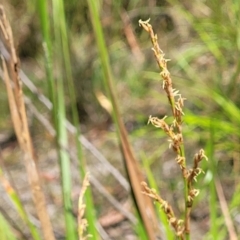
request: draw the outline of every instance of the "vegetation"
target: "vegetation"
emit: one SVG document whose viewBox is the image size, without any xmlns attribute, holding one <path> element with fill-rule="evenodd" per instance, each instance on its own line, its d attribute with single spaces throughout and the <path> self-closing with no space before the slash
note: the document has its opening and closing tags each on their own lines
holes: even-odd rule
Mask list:
<svg viewBox="0 0 240 240">
<path fill-rule="evenodd" d="M 239 16 L 240 4 L 236 1 L 200 1 L 193 3 L 172 0 L 168 1 L 47 1 L 43 0 L 20 2 L 12 0 L 3 1 L 1 9 L 0 49 L 2 62 L 1 67 L 1 105 L 0 132 L 4 137 L 0 142 L 0 178 L 4 191 L 1 198 L 0 230 L 0 239 L 126 239 L 130 233 L 138 239 L 232 239 L 237 239 L 240 232 L 238 221 L 240 191 L 239 178 L 240 134 L 239 83 L 240 65 Z M 158 73 L 151 49 L 150 41 L 161 73 Z M 147 121 L 161 130 L 157 130 L 148 125 Z M 150 17 L 151 21 L 138 21 Z M 165 59 L 163 50 L 171 60 Z M 29 191 L 32 197 L 25 199 Z M 170 142 L 166 144 L 166 134 Z M 13 145 L 17 138 L 18 146 Z M 196 177 L 203 172 L 200 179 Z"/>
</svg>

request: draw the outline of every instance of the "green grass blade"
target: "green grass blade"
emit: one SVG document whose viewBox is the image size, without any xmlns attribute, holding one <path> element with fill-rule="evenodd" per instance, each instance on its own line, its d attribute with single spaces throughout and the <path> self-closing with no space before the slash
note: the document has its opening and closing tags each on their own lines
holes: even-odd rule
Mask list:
<svg viewBox="0 0 240 240">
<path fill-rule="evenodd" d="M 63 82 L 61 77 L 56 83 L 56 88 L 54 88 L 52 61 L 51 57 L 52 53 L 51 50 L 53 44 L 57 50 L 58 48 L 57 55 L 58 53 L 57 59 L 63 59 L 57 62 L 67 71 L 62 70 L 62 76 L 66 76 L 66 82 L 67 82 L 70 99 L 73 119 L 73 125 L 77 128 L 76 137 L 76 142 L 81 176 L 85 175 L 86 164 L 82 152 L 81 145 L 78 140 L 78 137 L 80 133 L 79 128 L 79 123 L 77 109 L 75 105 L 76 99 L 72 75 L 67 32 L 66 22 L 64 10 L 63 1 L 53 1 L 54 30 L 55 34 L 56 42 L 51 42 L 51 37 L 49 33 L 50 26 L 47 11 L 46 1 L 39 1 L 40 16 L 45 45 L 45 53 L 46 69 L 48 77 L 49 89 L 50 97 L 53 103 L 53 115 L 59 143 L 60 146 L 66 146 L 67 142 L 67 137 L 65 127 L 65 121 L 66 117 L 65 114 L 64 99 Z M 75 222 L 68 209 L 71 208 L 70 196 L 71 178 L 69 173 L 70 169 L 68 156 L 63 149 L 59 149 L 59 153 L 61 164 L 62 182 L 64 202 L 66 202 L 65 211 L 65 220 L 68 239 L 76 239 L 76 232 L 74 228 Z M 89 225 L 88 232 L 96 239 L 99 237 L 95 225 L 96 219 L 92 197 L 90 188 L 85 192 L 85 198 L 87 203 L 86 208 L 86 212 L 87 220 Z M 59 69 L 63 69 L 60 66 Z"/>
<path fill-rule="evenodd" d="M 45 67 L 47 76 L 48 92 L 49 97 L 54 106 L 56 106 L 55 100 L 54 81 L 53 75 L 52 56 L 52 43 L 50 33 L 50 24 L 48 14 L 47 1 L 45 0 L 38 0 L 37 2 L 39 17 L 41 25 L 41 30 L 43 37 L 44 56 L 45 58 Z M 53 108 L 54 112 L 55 108 Z M 57 114 L 53 114 L 54 116 Z"/>
<path fill-rule="evenodd" d="M 236 191 L 235 191 L 231 201 L 230 207 L 232 208 L 237 207 L 239 207 L 240 199 L 240 184 L 239 182 L 236 188 Z"/>
<path fill-rule="evenodd" d="M 213 98 L 220 107 L 221 105 L 222 110 L 224 111 L 225 115 L 235 123 L 239 123 L 240 121 L 240 111 L 238 107 L 237 107 L 235 103 L 234 103 L 230 100 L 226 98 L 220 94 L 216 92 L 213 92 L 212 97 L 213 95 Z"/>
<path fill-rule="evenodd" d="M 78 113 L 76 105 L 76 96 L 73 79 L 72 74 L 69 47 L 67 29 L 66 21 L 65 17 L 63 1 L 59 0 L 58 4 L 54 5 L 56 10 L 56 13 L 62 17 L 58 19 L 55 18 L 56 27 L 59 26 L 59 34 L 61 41 L 61 46 L 63 63 L 65 71 L 66 78 L 66 82 L 67 82 L 71 105 L 71 110 L 73 118 L 73 124 L 77 130 L 75 134 L 75 141 L 77 146 L 77 150 L 79 162 L 80 172 L 81 176 L 85 176 L 86 172 L 86 165 L 81 146 L 80 142 L 78 140 L 80 133 L 79 126 Z M 85 194 L 86 206 L 86 210 L 85 210 L 88 223 L 88 233 L 92 235 L 94 239 L 98 239 L 98 233 L 96 229 L 96 219 L 93 201 L 91 191 L 89 187 Z"/>
<path fill-rule="evenodd" d="M 40 240 L 41 238 L 39 232 L 38 232 L 36 227 L 33 224 L 29 218 L 23 206 L 19 197 L 16 192 L 12 187 L 5 177 L 3 176 L 3 172 L 1 168 L 0 169 L 0 180 L 6 191 L 6 192 L 14 205 L 19 215 L 23 220 L 25 222 L 29 229 L 33 239 L 36 240 Z M 1 236 L 0 239 L 2 239 Z"/>
<path fill-rule="evenodd" d="M 61 14 L 62 6 L 58 1 L 52 1 L 53 18 L 54 26 L 53 25 L 56 41 L 54 42 L 52 41 L 52 37 L 50 34 L 50 28 L 48 10 L 47 5 L 47 1 L 39 0 L 38 3 L 43 37 L 44 41 L 45 51 L 45 61 L 46 69 L 48 80 L 49 92 L 50 98 L 53 104 L 53 114 L 54 124 L 57 134 L 57 142 L 59 147 L 58 151 L 59 155 L 59 162 L 61 170 L 62 190 L 64 206 L 64 211 L 66 230 L 66 239 L 72 240 L 73 239 L 77 239 L 77 235 L 76 222 L 72 213 L 71 190 L 71 181 L 70 160 L 68 155 L 64 149 L 65 148 L 67 149 L 68 142 L 68 138 L 67 133 L 65 126 L 66 115 L 65 111 L 64 90 L 63 81 L 62 77 L 64 74 L 60 72 L 62 68 L 63 62 L 61 61 L 62 57 L 61 32 L 61 26 L 59 22 L 62 18 Z M 53 72 L 52 55 L 53 57 L 52 48 L 53 45 L 55 50 L 54 55 L 55 63 L 59 69 L 59 75 L 57 80 L 54 84 Z"/>
<path fill-rule="evenodd" d="M 8 223 L 2 215 L 0 212 L 0 239 L 3 240 L 17 240 L 17 239 L 11 229 Z"/>
<path fill-rule="evenodd" d="M 144 225 L 138 212 L 139 211 L 135 211 L 135 216 L 136 216 L 138 220 L 135 226 L 134 225 L 134 229 L 136 233 L 136 235 L 140 238 L 138 239 L 144 240 L 148 240 L 148 237 L 146 232 L 144 228 Z"/>
<path fill-rule="evenodd" d="M 207 146 L 207 155 L 209 159 L 209 173 L 207 174 L 211 174 L 210 189 L 210 197 L 209 195 L 210 201 L 210 209 L 209 207 L 210 213 L 210 232 L 212 239 L 218 239 L 218 233 L 219 231 L 217 223 L 218 216 L 217 218 L 218 210 L 217 197 L 216 192 L 214 178 L 216 174 L 216 165 L 214 157 L 214 121 L 213 119 L 210 123 L 210 139 Z"/>
<path fill-rule="evenodd" d="M 131 188 L 136 209 L 137 209 L 138 213 L 137 218 L 138 216 L 139 223 L 143 222 L 145 229 L 142 229 L 142 231 L 147 231 L 148 236 L 153 239 L 154 234 L 156 237 L 157 232 L 153 230 L 155 228 L 153 227 L 158 225 L 155 223 L 156 219 L 155 212 L 154 212 L 151 200 L 147 198 L 141 194 L 141 188 L 140 184 L 143 180 L 143 177 L 140 173 L 140 168 L 134 156 L 130 146 L 126 130 L 122 121 L 119 110 L 119 106 L 117 102 L 116 94 L 113 85 L 113 80 L 109 60 L 107 49 L 99 16 L 97 5 L 98 1 L 88 0 L 88 4 L 90 12 L 93 27 L 96 38 L 97 45 L 101 61 L 101 65 L 103 70 L 104 76 L 104 85 L 106 89 L 112 105 L 113 109 L 112 115 L 117 129 L 117 133 L 120 141 L 124 156 L 124 162 L 126 171 L 130 182 Z M 149 215 L 146 214 L 146 204 L 147 204 L 151 216 L 154 224 L 150 224 L 149 219 Z M 144 240 L 144 235 L 142 234 L 138 237 L 143 237 Z"/>
<path fill-rule="evenodd" d="M 64 211 L 66 231 L 66 239 L 70 240 L 77 239 L 77 232 L 75 219 L 72 212 L 71 189 L 71 177 L 70 160 L 68 155 L 66 151 L 68 143 L 68 139 L 67 132 L 65 126 L 65 121 L 66 117 L 65 114 L 64 95 L 63 84 L 62 80 L 58 79 L 58 94 L 57 103 L 58 103 L 57 107 L 58 111 L 56 119 L 57 119 L 57 136 L 59 147 L 59 158 L 61 171 L 62 183 L 62 188 L 64 204 Z"/>
</svg>

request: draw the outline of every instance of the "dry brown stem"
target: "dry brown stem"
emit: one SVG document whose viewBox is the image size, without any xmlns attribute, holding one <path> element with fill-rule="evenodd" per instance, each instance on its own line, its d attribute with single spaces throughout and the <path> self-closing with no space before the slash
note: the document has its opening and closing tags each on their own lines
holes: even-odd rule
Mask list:
<svg viewBox="0 0 240 240">
<path fill-rule="evenodd" d="M 14 46 L 12 32 L 10 25 L 5 15 L 3 7 L 0 4 L 0 38 L 10 55 L 1 53 L 2 64 L 4 74 L 4 78 L 8 95 L 9 105 L 13 124 L 20 147 L 22 149 L 24 157 L 24 162 L 27 172 L 29 182 L 31 187 L 33 198 L 42 227 L 43 231 L 44 239 L 53 240 L 55 239 L 53 232 L 52 227 L 49 216 L 47 212 L 46 204 L 44 195 L 42 189 L 38 172 L 36 165 L 36 156 L 33 149 L 31 137 L 30 137 L 27 119 L 22 90 L 21 83 L 19 76 L 19 64 Z"/>
</svg>

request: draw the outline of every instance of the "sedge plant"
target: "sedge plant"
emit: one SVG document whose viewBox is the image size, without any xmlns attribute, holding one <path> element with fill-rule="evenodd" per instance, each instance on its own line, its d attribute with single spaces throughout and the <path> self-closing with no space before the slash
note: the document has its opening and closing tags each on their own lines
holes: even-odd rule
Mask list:
<svg viewBox="0 0 240 240">
<path fill-rule="evenodd" d="M 67 239 L 76 239 L 76 226 L 74 217 L 69 209 L 72 209 L 71 196 L 71 185 L 70 162 L 69 156 L 62 147 L 66 147 L 68 143 L 66 125 L 66 111 L 64 103 L 65 93 L 64 88 L 63 75 L 66 79 L 71 106 L 72 120 L 76 130 L 75 135 L 75 140 L 79 165 L 79 171 L 81 178 L 86 175 L 86 164 L 81 145 L 78 139 L 80 135 L 79 122 L 77 108 L 75 104 L 76 102 L 76 96 L 72 74 L 68 39 L 67 26 L 64 9 L 63 1 L 52 1 L 53 19 L 53 26 L 55 37 L 55 41 L 53 41 L 49 29 L 51 27 L 48 20 L 48 8 L 47 1 L 38 0 L 39 8 L 39 14 L 41 23 L 45 54 L 46 71 L 48 80 L 49 95 L 53 105 L 53 119 L 57 134 L 57 140 L 59 144 L 59 154 L 62 177 L 62 187 L 64 203 L 64 210 L 66 230 L 66 235 Z M 87 188 L 84 197 L 87 203 L 85 211 L 88 224 L 88 232 L 96 239 L 98 239 L 98 233 L 95 226 L 96 224 L 96 219 L 92 196 L 90 188 Z M 53 71 L 53 59 L 59 67 L 59 74 L 58 79 L 54 82 Z M 58 50 L 53 52 L 53 47 Z"/>
<path fill-rule="evenodd" d="M 181 171 L 184 184 L 184 196 L 185 208 L 184 219 L 179 219 L 175 214 L 171 205 L 159 195 L 157 193 L 155 189 L 151 188 L 144 182 L 141 183 L 144 189 L 143 193 L 151 198 L 156 202 L 160 204 L 160 208 L 164 212 L 178 239 L 190 239 L 190 214 L 192 209 L 194 198 L 199 194 L 199 190 L 194 187 L 194 181 L 196 181 L 199 174 L 203 172 L 199 165 L 199 163 L 204 159 L 208 160 L 202 148 L 199 152 L 195 154 L 192 168 L 187 167 L 184 147 L 183 134 L 183 117 L 184 113 L 183 110 L 185 98 L 184 99 L 178 90 L 174 89 L 171 76 L 167 66 L 168 59 L 165 59 L 164 54 L 158 43 L 158 39 L 149 23 L 150 20 L 145 21 L 139 20 L 139 25 L 143 27 L 149 34 L 152 42 L 153 48 L 152 48 L 158 65 L 160 70 L 160 75 L 163 81 L 162 85 L 163 89 L 166 93 L 171 109 L 173 120 L 171 124 L 167 123 L 166 116 L 162 119 L 150 116 L 148 122 L 157 128 L 162 129 L 169 138 L 169 147 L 177 154 L 175 159 Z"/>
</svg>

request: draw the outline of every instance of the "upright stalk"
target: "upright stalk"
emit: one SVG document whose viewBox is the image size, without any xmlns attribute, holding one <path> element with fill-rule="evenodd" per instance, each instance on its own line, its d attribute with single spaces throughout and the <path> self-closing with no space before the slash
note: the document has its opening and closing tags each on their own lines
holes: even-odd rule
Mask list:
<svg viewBox="0 0 240 240">
<path fill-rule="evenodd" d="M 193 180 L 196 180 L 196 178 L 202 171 L 198 166 L 199 162 L 206 157 L 203 150 L 201 150 L 195 155 L 193 167 L 191 169 L 187 169 L 186 162 L 182 129 L 182 124 L 183 122 L 182 117 L 184 114 L 183 110 L 185 98 L 182 97 L 178 90 L 174 89 L 173 86 L 171 77 L 167 67 L 167 63 L 169 60 L 164 58 L 164 54 L 160 47 L 159 47 L 157 35 L 154 32 L 151 25 L 149 24 L 149 20 L 145 21 L 139 20 L 139 24 L 149 33 L 152 43 L 153 47 L 152 49 L 154 53 L 157 63 L 160 69 L 160 75 L 162 78 L 163 82 L 162 86 L 164 91 L 165 91 L 171 107 L 172 114 L 174 119 L 171 125 L 168 125 L 165 120 L 167 118 L 166 116 L 162 119 L 155 117 L 149 116 L 149 122 L 153 124 L 155 127 L 160 128 L 165 132 L 170 139 L 170 146 L 177 155 L 176 162 L 179 166 L 181 170 L 184 183 L 185 216 L 183 222 L 177 219 L 170 205 L 159 196 L 153 191 L 144 183 L 145 193 L 147 195 L 158 201 L 165 212 L 170 223 L 175 230 L 177 236 L 181 239 L 190 239 L 190 213 L 192 208 L 193 202 L 194 197 L 198 196 L 199 190 L 193 188 Z"/>
<path fill-rule="evenodd" d="M 55 127 L 57 135 L 58 152 L 59 156 L 59 162 L 61 171 L 62 189 L 64 207 L 64 211 L 66 230 L 66 239 L 77 239 L 77 235 L 76 224 L 72 211 L 71 190 L 71 181 L 70 160 L 68 155 L 65 150 L 68 145 L 68 138 L 66 129 L 65 124 L 66 120 L 65 105 L 64 95 L 63 76 L 65 75 L 60 72 L 60 69 L 62 69 L 64 64 L 62 60 L 61 37 L 61 17 L 59 17 L 61 6 L 58 0 L 53 1 L 53 11 L 54 25 L 53 27 L 56 41 L 54 42 L 51 40 L 49 19 L 47 5 L 47 1 L 43 0 L 39 0 L 38 2 L 43 38 L 43 44 L 45 52 L 45 61 L 49 90 L 49 95 L 53 105 L 52 114 Z M 55 66 L 59 68 L 58 73 L 57 79 L 58 80 L 54 81 L 53 66 L 53 57 L 54 59 Z M 56 52 L 52 53 L 53 47 L 52 49 L 53 44 Z"/>
</svg>

